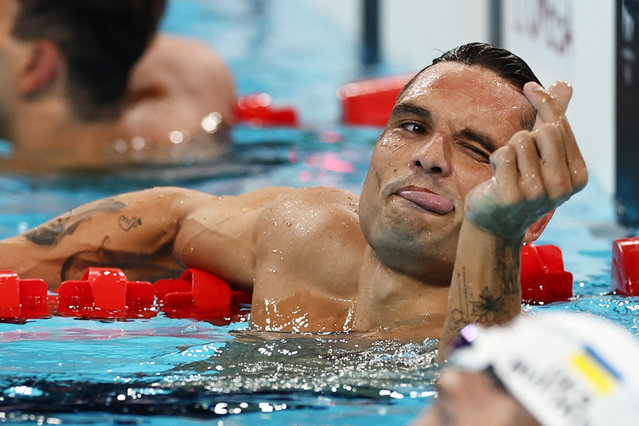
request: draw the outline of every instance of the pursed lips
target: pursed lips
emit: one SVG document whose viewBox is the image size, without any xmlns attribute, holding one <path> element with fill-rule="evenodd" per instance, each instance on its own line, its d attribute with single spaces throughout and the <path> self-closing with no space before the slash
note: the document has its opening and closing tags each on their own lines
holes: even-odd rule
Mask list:
<svg viewBox="0 0 639 426">
<path fill-rule="evenodd" d="M 444 215 L 453 210 L 454 206 L 452 201 L 445 197 L 423 188 L 412 186 L 408 186 L 398 190 L 395 194 L 417 205 L 425 210 L 439 214 Z"/>
</svg>

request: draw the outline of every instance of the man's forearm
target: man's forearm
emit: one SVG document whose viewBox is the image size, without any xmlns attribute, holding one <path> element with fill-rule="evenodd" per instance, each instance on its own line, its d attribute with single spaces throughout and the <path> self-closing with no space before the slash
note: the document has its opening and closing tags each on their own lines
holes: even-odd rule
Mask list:
<svg viewBox="0 0 639 426">
<path fill-rule="evenodd" d="M 449 346 L 461 328 L 468 324 L 473 323 L 487 326 L 507 322 L 521 312 L 520 257 L 521 240 L 512 241 L 499 238 L 478 228 L 466 219 L 462 226 L 449 296 L 447 312 L 440 347 L 441 354 L 445 357 Z"/>
<path fill-rule="evenodd" d="M 44 278 L 52 287 L 67 279 L 78 279 L 88 266 L 115 266 L 124 269 L 130 279 L 147 279 L 176 275 L 179 271 L 179 265 L 171 258 L 172 245 L 188 207 L 183 207 L 189 194 L 173 188 L 160 188 L 126 194 L 90 203 L 68 212 L 19 236 L 0 242 L 0 268 L 13 270 L 24 278 Z"/>
</svg>

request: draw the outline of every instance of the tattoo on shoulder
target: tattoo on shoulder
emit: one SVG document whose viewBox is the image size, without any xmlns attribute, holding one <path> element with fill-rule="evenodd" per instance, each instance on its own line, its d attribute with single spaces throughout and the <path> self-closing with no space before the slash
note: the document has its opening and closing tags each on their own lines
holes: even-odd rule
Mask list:
<svg viewBox="0 0 639 426">
<path fill-rule="evenodd" d="M 121 211 L 128 204 L 112 199 L 108 199 L 96 205 L 94 208 L 76 215 L 71 215 L 60 217 L 26 232 L 23 235 L 30 241 L 41 246 L 54 246 L 58 244 L 64 236 L 73 234 L 80 224 L 89 220 L 97 213 L 111 213 Z M 136 219 L 141 225 L 141 219 L 137 218 Z"/>
</svg>

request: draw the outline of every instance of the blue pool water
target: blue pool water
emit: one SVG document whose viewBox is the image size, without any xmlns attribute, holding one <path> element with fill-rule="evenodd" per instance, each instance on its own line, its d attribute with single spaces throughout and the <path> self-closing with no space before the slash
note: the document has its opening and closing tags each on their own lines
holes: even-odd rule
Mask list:
<svg viewBox="0 0 639 426">
<path fill-rule="evenodd" d="M 123 321 L 101 321 L 56 317 L 16 323 L 0 323 L 0 420 L 14 423 L 75 424 L 199 424 L 204 420 L 224 425 L 273 424 L 407 424 L 433 397 L 437 366 L 432 362 L 434 339 L 412 344 L 399 341 L 371 341 L 352 334 L 303 335 L 252 332 L 246 321 L 224 324 L 158 316 L 154 318 Z M 338 30 L 296 1 L 216 1 L 174 0 L 164 25 L 166 31 L 201 37 L 218 48 L 234 70 L 240 94 L 266 90 L 275 101 L 297 105 L 304 123 L 301 129 L 269 129 L 237 128 L 233 131 L 234 145 L 230 155 L 217 163 L 164 170 L 139 170 L 124 176 L 88 176 L 79 183 L 77 178 L 0 178 L 0 238 L 12 236 L 81 203 L 120 192 L 161 184 L 181 185 L 215 194 L 236 194 L 267 185 L 307 186 L 328 185 L 359 192 L 379 129 L 349 128 L 338 125 L 339 110 L 335 94 L 336 85 L 362 76 L 366 71 L 358 67 L 355 41 L 343 38 Z M 574 298 L 567 302 L 525 307 L 529 311 L 561 310 L 590 312 L 612 318 L 639 335 L 635 312 L 639 309 L 636 298 L 609 296 L 611 242 L 631 232 L 615 226 L 612 202 L 594 180 L 585 190 L 559 209 L 539 244 L 556 244 L 563 250 L 566 269 L 574 273 Z M 386 67 L 388 72 L 407 71 Z"/>
</svg>

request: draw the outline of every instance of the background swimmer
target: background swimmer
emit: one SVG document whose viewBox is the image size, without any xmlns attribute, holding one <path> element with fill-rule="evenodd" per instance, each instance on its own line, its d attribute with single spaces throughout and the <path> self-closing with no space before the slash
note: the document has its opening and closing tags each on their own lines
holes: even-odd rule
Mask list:
<svg viewBox="0 0 639 426">
<path fill-rule="evenodd" d="M 132 70 L 155 35 L 157 26 L 165 8 L 165 0 L 85 1 L 5 0 L 0 5 L 0 136 L 13 142 L 13 156 L 2 164 L 3 170 L 36 173 L 92 169 L 109 169 L 139 162 L 179 162 L 187 147 L 175 154 L 176 137 L 171 140 L 171 131 L 178 130 L 185 145 L 196 138 L 198 125 L 207 114 L 216 113 L 220 124 L 207 133 L 207 147 L 218 156 L 220 141 L 215 134 L 231 118 L 227 116 L 233 99 L 232 82 L 218 56 L 194 41 L 162 38 L 153 43 L 131 76 Z M 173 113 L 175 108 L 183 112 L 179 115 L 148 118 L 143 114 Z M 189 89 L 190 85 L 200 85 L 200 92 Z M 157 126 L 159 118 L 164 120 L 165 126 Z"/>
<path fill-rule="evenodd" d="M 196 150 L 200 160 L 220 153 L 219 145 L 229 139 L 228 131 L 233 118 L 233 109 L 235 97 L 233 78 L 229 69 L 219 56 L 205 44 L 193 39 L 161 35 L 156 38 L 132 71 L 127 94 L 127 104 L 118 122 L 117 135 L 128 142 L 131 150 L 135 150 L 135 138 L 143 138 L 148 144 L 175 145 L 180 137 L 190 153 L 182 153 L 193 158 Z M 156 156 L 159 162 L 165 161 L 161 153 Z M 149 158 L 154 154 L 149 151 Z M 217 142 L 217 147 L 211 142 Z"/>
<path fill-rule="evenodd" d="M 411 337 L 441 336 L 445 345 L 468 323 L 491 324 L 507 322 L 520 313 L 519 259 L 522 242 L 538 238 L 554 209 L 584 187 L 587 180 L 586 167 L 564 113 L 572 92 L 569 86 L 561 82 L 544 91 L 527 65 L 513 53 L 480 43 L 471 43 L 447 52 L 413 78 L 399 96 L 373 154 L 361 197 L 335 188 L 266 188 L 235 197 L 220 197 L 178 188 L 160 188 L 122 195 L 85 205 L 28 232 L 0 243 L 0 267 L 16 271 L 23 277 L 42 277 L 55 286 L 62 280 L 79 277 L 88 265 L 111 265 L 123 268 L 130 279 L 177 274 L 184 265 L 202 268 L 224 279 L 237 288 L 253 292 L 252 321 L 257 329 L 305 332 L 338 331 L 387 331 Z"/>
</svg>

